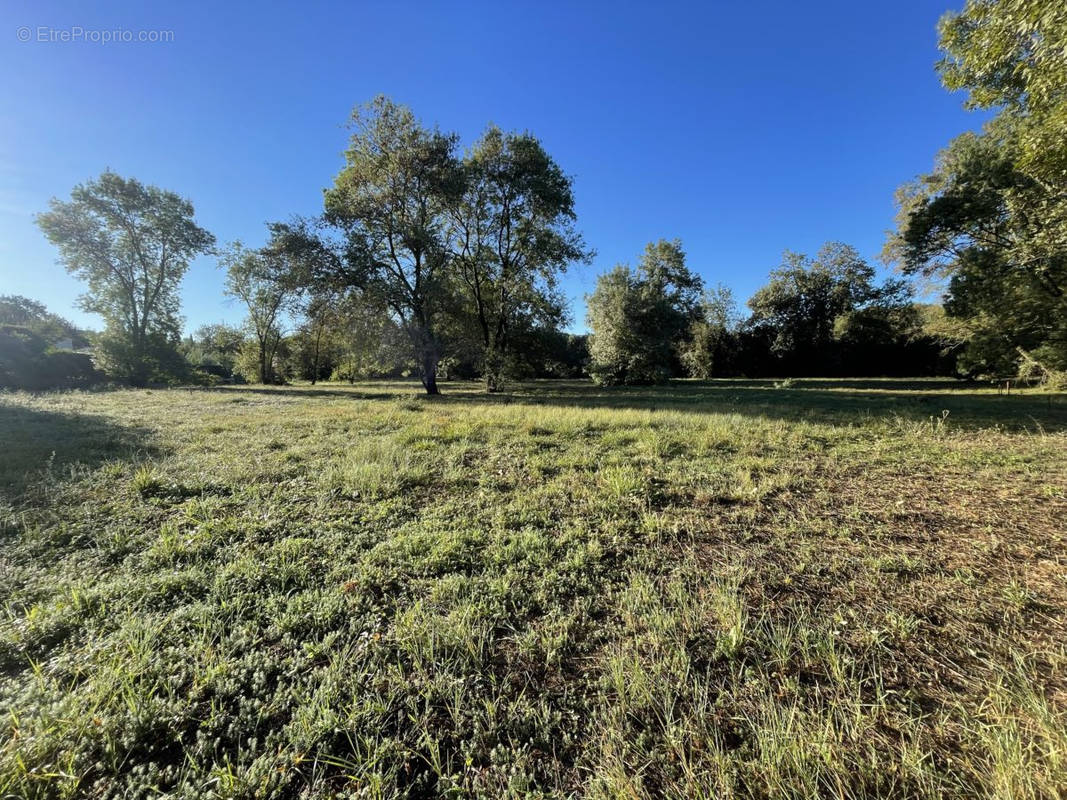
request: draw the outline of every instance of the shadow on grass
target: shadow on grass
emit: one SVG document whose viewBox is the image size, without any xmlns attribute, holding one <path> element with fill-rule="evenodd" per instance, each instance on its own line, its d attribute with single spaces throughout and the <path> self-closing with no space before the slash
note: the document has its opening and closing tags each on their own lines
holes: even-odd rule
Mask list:
<svg viewBox="0 0 1067 800">
<path fill-rule="evenodd" d="M 1010 431 L 1059 432 L 1067 430 L 1067 394 L 1029 393 L 1000 394 L 992 387 L 950 379 L 818 379 L 783 381 L 770 379 L 723 379 L 708 381 L 677 381 L 664 386 L 634 387 L 605 387 L 578 380 L 547 380 L 518 383 L 506 392 L 488 395 L 474 382 L 443 383 L 441 397 L 421 397 L 426 402 L 449 404 L 503 405 L 512 404 L 599 409 L 673 410 L 694 413 L 734 413 L 795 422 L 804 421 L 839 425 L 894 418 L 920 423 L 944 418 L 950 427 L 977 429 L 997 426 Z M 422 389 L 417 382 L 391 381 L 324 386 L 232 387 L 204 390 L 324 399 L 387 400 L 419 398 Z"/>
<path fill-rule="evenodd" d="M 78 465 L 92 469 L 108 461 L 122 458 L 152 456 L 158 453 L 153 432 L 147 429 L 119 425 L 103 417 L 46 410 L 0 403 L 0 501 L 28 500 L 34 489 L 69 475 L 72 468 Z"/>
<path fill-rule="evenodd" d="M 696 413 L 734 413 L 795 422 L 802 421 L 843 425 L 895 418 L 911 422 L 927 422 L 943 418 L 950 427 L 977 429 L 998 426 L 1006 430 L 1057 432 L 1067 430 L 1067 396 L 1060 394 L 1005 394 L 957 381 L 931 380 L 852 380 L 806 379 L 790 383 L 787 388 L 778 388 L 779 381 L 723 380 L 704 382 L 677 382 L 661 387 L 573 387 L 569 385 L 517 393 L 513 399 L 518 402 L 546 403 L 582 407 L 648 409 L 665 409 Z"/>
</svg>

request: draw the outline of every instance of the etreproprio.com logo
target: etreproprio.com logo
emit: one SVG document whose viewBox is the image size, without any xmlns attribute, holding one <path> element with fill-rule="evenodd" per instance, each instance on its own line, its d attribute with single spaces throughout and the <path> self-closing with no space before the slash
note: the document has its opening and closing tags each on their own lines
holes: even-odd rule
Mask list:
<svg viewBox="0 0 1067 800">
<path fill-rule="evenodd" d="M 174 41 L 174 30 L 148 30 L 88 28 L 80 26 L 61 27 L 41 26 L 21 26 L 16 29 L 16 38 L 21 42 L 46 43 L 81 43 L 102 44 L 125 43 L 168 43 Z"/>
</svg>

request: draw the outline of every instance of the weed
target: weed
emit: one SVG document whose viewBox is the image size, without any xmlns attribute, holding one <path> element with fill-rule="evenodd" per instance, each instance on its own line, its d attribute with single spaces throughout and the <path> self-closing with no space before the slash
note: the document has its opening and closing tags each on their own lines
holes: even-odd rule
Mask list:
<svg viewBox="0 0 1067 800">
<path fill-rule="evenodd" d="M 154 467 L 150 465 L 142 465 L 135 471 L 131 480 L 131 486 L 134 491 L 142 497 L 150 497 L 160 492 L 163 487 L 163 480 L 159 471 Z"/>
</svg>

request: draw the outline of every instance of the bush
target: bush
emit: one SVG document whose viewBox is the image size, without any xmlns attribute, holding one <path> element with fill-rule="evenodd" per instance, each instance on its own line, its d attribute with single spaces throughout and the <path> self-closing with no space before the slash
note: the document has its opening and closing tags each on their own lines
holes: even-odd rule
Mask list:
<svg viewBox="0 0 1067 800">
<path fill-rule="evenodd" d="M 46 353 L 40 363 L 41 382 L 45 385 L 41 388 L 85 388 L 104 381 L 106 376 L 94 368 L 91 357 L 84 353 L 56 351 Z"/>
<path fill-rule="evenodd" d="M 181 383 L 190 380 L 189 364 L 179 350 L 177 340 L 161 332 L 149 333 L 140 347 L 125 331 L 109 329 L 98 337 L 93 358 L 96 366 L 113 378 L 136 386 L 151 383 Z"/>
<path fill-rule="evenodd" d="M 105 376 L 94 368 L 90 356 L 86 354 L 63 351 L 51 351 L 47 342 L 44 338 L 25 327 L 16 325 L 0 325 L 0 388 L 36 390 L 82 388 L 104 381 Z"/>
</svg>

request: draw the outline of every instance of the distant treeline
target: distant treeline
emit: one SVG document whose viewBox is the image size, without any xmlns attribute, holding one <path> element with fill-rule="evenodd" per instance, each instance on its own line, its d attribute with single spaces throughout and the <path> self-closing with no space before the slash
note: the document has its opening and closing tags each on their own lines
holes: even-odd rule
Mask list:
<svg viewBox="0 0 1067 800">
<path fill-rule="evenodd" d="M 490 392 L 517 378 L 589 376 L 602 383 L 650 383 L 682 376 L 889 376 L 951 374 L 1067 385 L 1067 43 L 1067 14 L 1038 12 L 1044 4 L 972 2 L 940 23 L 941 74 L 948 89 L 968 91 L 968 105 L 997 111 L 981 133 L 959 136 L 937 158 L 935 169 L 900 188 L 898 221 L 883 254 L 898 276 L 877 284 L 874 269 L 850 246 L 830 242 L 814 257 L 788 252 L 741 314 L 727 288 L 703 281 L 715 265 L 689 268 L 679 240 L 651 242 L 636 266 L 621 265 L 602 275 L 588 301 L 589 336 L 567 335 L 568 312 L 558 284 L 565 269 L 595 258 L 577 231 L 572 181 L 533 135 L 489 128 L 464 151 L 458 136 L 421 123 L 410 110 L 382 97 L 354 110 L 350 146 L 318 217 L 271 224 L 263 247 L 216 246 L 215 236 L 195 224 L 192 203 L 173 193 L 109 172 L 74 188 L 69 201 L 56 200 L 36 219 L 68 270 L 86 283 L 81 307 L 104 317 L 104 332 L 85 335 L 32 300 L 7 296 L 0 305 L 0 387 L 82 386 L 101 379 L 131 383 L 237 380 L 268 382 L 418 375 L 428 393 L 436 393 L 438 377 L 481 378 Z M 192 257 L 216 253 L 227 276 L 226 293 L 245 305 L 248 317 L 242 327 L 206 326 L 183 340 L 178 288 Z M 943 302 L 917 305 L 909 280 L 936 281 Z"/>
<path fill-rule="evenodd" d="M 588 319 L 593 332 L 588 372 L 602 383 L 654 383 L 681 376 L 704 378 L 739 376 L 894 376 L 953 375 L 956 359 L 927 328 L 927 322 L 943 313 L 939 306 L 915 305 L 909 285 L 895 278 L 877 286 L 874 269 L 851 247 L 837 243 L 826 244 L 815 259 L 787 251 L 782 266 L 771 273 L 770 281 L 748 301 L 749 316 L 742 317 L 727 286 L 705 287 L 701 277 L 688 269 L 680 241 L 649 243 L 636 268 L 623 265 L 602 276 L 588 302 Z"/>
</svg>

